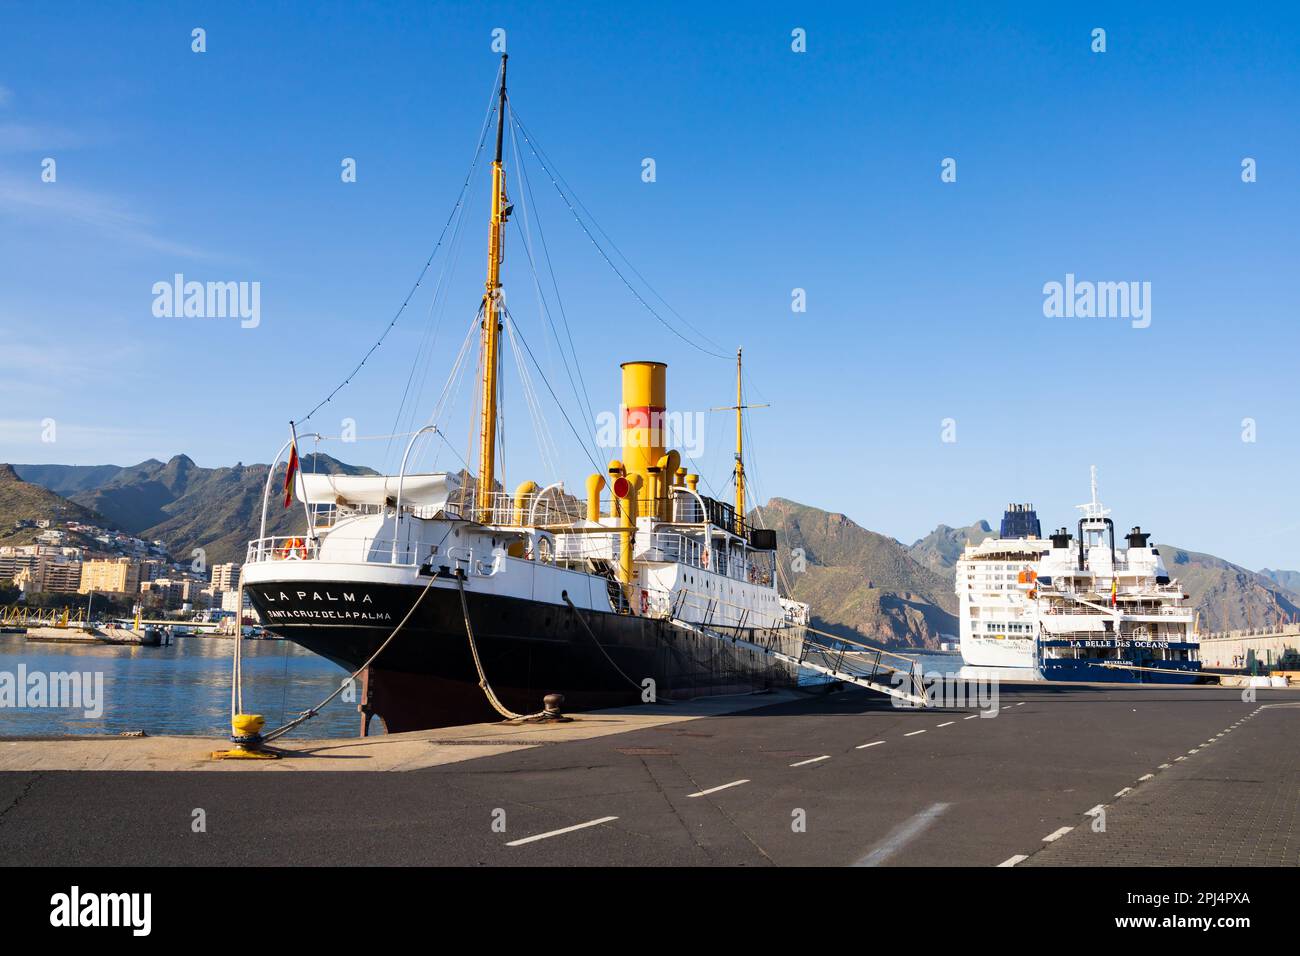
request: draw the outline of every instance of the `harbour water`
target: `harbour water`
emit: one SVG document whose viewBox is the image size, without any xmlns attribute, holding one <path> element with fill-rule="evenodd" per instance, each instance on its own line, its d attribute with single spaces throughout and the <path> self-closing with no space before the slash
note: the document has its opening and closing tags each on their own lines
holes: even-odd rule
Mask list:
<svg viewBox="0 0 1300 956">
<path fill-rule="evenodd" d="M 86 672 L 103 674 L 103 717 L 88 720 L 81 709 L 0 707 L 0 736 L 111 735 L 142 730 L 150 735 L 227 735 L 229 731 L 232 643 L 228 639 L 180 637 L 170 646 L 77 645 L 28 642 L 21 634 L 0 634 L 0 671 L 16 675 L 21 664 L 28 673 Z M 245 641 L 243 647 L 244 709 L 264 715 L 270 728 L 320 702 L 347 674 L 339 667 L 286 641 Z M 337 699 L 297 733 L 310 738 L 356 736 L 360 719 L 353 704 Z"/>
<path fill-rule="evenodd" d="M 178 637 L 173 645 L 153 648 L 116 645 L 80 645 L 28 642 L 19 633 L 0 635 L 0 671 L 17 675 L 19 665 L 25 665 L 27 673 L 89 672 L 103 674 L 104 700 L 103 717 L 87 719 L 81 709 L 0 707 L 0 736 L 113 735 L 141 730 L 149 734 L 223 736 L 229 732 L 232 645 L 228 639 Z M 287 641 L 249 641 L 243 643 L 244 709 L 264 715 L 272 728 L 322 700 L 346 674 L 340 667 Z M 354 704 L 336 699 L 296 735 L 301 737 L 340 738 L 357 736 L 360 719 Z M 923 674 L 952 674 L 961 668 L 960 655 L 920 651 L 907 653 L 918 661 Z M 822 683 L 826 678 L 807 672 L 800 683 Z"/>
</svg>

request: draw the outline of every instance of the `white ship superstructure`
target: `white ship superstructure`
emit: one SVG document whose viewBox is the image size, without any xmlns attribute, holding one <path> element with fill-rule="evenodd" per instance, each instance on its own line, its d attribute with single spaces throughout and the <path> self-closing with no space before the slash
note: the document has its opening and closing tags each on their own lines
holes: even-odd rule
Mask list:
<svg viewBox="0 0 1300 956">
<path fill-rule="evenodd" d="M 1063 528 L 1043 539 L 1033 505 L 1010 505 L 998 536 L 966 547 L 956 567 L 956 589 L 959 600 L 961 649 L 968 671 L 1008 679 L 1149 682 L 1191 682 L 1200 668 L 1194 613 L 1181 586 L 1169 577 L 1159 553 L 1138 526 L 1125 537 L 1127 548 L 1116 548 L 1113 522 L 1097 498 L 1094 468 L 1092 501 L 1082 506 L 1076 535 Z"/>
</svg>

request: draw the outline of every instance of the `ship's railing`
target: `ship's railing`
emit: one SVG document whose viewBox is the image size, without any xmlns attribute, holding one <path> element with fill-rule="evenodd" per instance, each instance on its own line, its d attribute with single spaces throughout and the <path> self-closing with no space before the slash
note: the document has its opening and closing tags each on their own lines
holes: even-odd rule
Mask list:
<svg viewBox="0 0 1300 956">
<path fill-rule="evenodd" d="M 566 495 L 560 486 L 552 486 L 540 492 L 524 496 L 521 515 L 514 495 L 507 492 L 493 492 L 485 505 L 481 505 L 473 494 L 467 491 L 462 502 L 459 496 L 447 506 L 447 513 L 486 525 L 507 526 L 551 526 L 571 524 L 585 517 L 585 508 L 574 499 Z"/>
<path fill-rule="evenodd" d="M 1163 605 L 1152 608 L 1135 607 L 1127 604 L 1110 608 L 1108 595 L 1095 595 L 1099 600 L 1105 596 L 1107 612 L 1113 611 L 1131 615 L 1135 614 L 1148 615 L 1175 616 L 1187 616 L 1194 613 L 1194 608 Z M 1048 607 L 1043 609 L 1043 614 L 1054 615 L 1071 615 L 1094 616 L 1100 613 L 1096 607 L 1070 605 L 1059 607 Z"/>
<path fill-rule="evenodd" d="M 275 560 L 311 560 L 319 557 L 320 540 L 307 535 L 287 535 L 266 537 L 250 541 L 247 548 L 245 563 L 252 563 Z"/>
<path fill-rule="evenodd" d="M 476 557 L 472 548 L 439 549 L 436 545 L 425 544 L 417 547 L 401 547 L 394 549 L 389 536 L 331 540 L 332 553 L 349 563 L 370 564 L 404 567 L 429 564 L 436 568 L 442 565 L 463 569 L 468 573 L 490 575 L 490 566 L 496 561 L 495 555 Z M 321 540 L 308 535 L 284 535 L 252 540 L 248 543 L 245 562 L 320 560 L 321 555 Z"/>
<path fill-rule="evenodd" d="M 670 496 L 650 497 L 643 492 L 637 498 L 637 513 L 639 517 L 656 516 L 665 516 L 674 523 L 689 524 L 704 524 L 709 517 L 709 513 L 705 507 L 701 496 L 683 487 L 674 489 L 675 493 Z M 614 511 L 614 499 L 609 495 L 604 495 L 600 501 L 601 515 L 611 515 Z M 585 516 L 585 505 L 581 510 Z"/>
<path fill-rule="evenodd" d="M 856 639 L 823 631 L 804 623 L 791 622 L 784 614 L 781 624 L 772 625 L 752 619 L 752 609 L 711 594 L 685 589 L 674 593 L 671 617 L 684 623 L 710 630 L 720 637 L 747 635 L 745 639 L 751 643 L 784 653 L 823 672 L 830 671 L 840 677 L 876 684 L 886 682 L 898 688 L 900 680 L 907 692 L 921 698 L 925 696 L 922 668 L 916 659 L 867 644 Z M 656 610 L 656 604 L 652 597 L 649 608 Z M 793 637 L 799 649 L 791 647 Z"/>
<path fill-rule="evenodd" d="M 308 505 L 308 509 L 314 529 L 323 530 L 333 527 L 340 519 L 360 515 L 372 515 L 379 514 L 384 510 L 383 506 L 376 504 L 349 504 L 342 507 L 333 503 L 313 503 Z"/>
<path fill-rule="evenodd" d="M 656 532 L 651 537 L 650 548 L 638 558 L 653 562 L 674 562 L 713 572 L 735 580 L 770 586 L 772 579 L 772 569 L 746 561 L 746 553 L 740 549 L 721 550 L 711 549 L 701 540 L 674 532 Z"/>
<path fill-rule="evenodd" d="M 656 532 L 651 537 L 650 547 L 644 556 L 644 560 L 658 562 L 673 562 L 685 564 L 698 568 L 705 569 L 706 554 L 710 564 L 715 563 L 714 555 L 708 554 L 708 550 L 701 541 L 681 534 L 669 532 Z"/>
<path fill-rule="evenodd" d="M 1185 592 L 1181 585 L 1169 584 L 1154 584 L 1150 585 L 1121 585 L 1116 590 L 1117 594 L 1129 596 L 1136 595 L 1180 595 Z M 1082 596 L 1103 594 L 1109 598 L 1110 588 L 1106 585 L 1094 589 L 1073 587 L 1057 584 L 1043 585 L 1040 578 L 1036 588 L 1044 595 L 1053 595 Z"/>
<path fill-rule="evenodd" d="M 604 533 L 584 533 L 566 534 L 560 532 L 555 535 L 556 545 L 556 557 L 560 560 L 582 560 L 587 559 L 611 561 L 618 559 L 619 545 L 616 532 Z"/>
</svg>

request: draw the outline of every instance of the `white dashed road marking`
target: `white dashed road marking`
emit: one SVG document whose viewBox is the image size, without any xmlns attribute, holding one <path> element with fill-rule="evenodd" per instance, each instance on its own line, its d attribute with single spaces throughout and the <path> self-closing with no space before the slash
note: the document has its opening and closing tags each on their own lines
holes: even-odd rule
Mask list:
<svg viewBox="0 0 1300 956">
<path fill-rule="evenodd" d="M 732 782 L 689 794 L 688 797 L 692 798 L 696 798 L 704 796 L 751 782 L 747 779 L 741 779 Z"/>
<path fill-rule="evenodd" d="M 1043 838 L 1043 843 L 1050 843 L 1057 840 L 1074 829 L 1074 826 L 1064 826 Z"/>
<path fill-rule="evenodd" d="M 925 733 L 927 731 L 924 729 L 919 730 L 904 734 L 905 737 L 908 737 L 916 735 Z"/>
<path fill-rule="evenodd" d="M 539 834 L 513 841 L 508 842 L 506 846 L 517 846 L 561 835 L 610 822 L 617 820 L 618 816 L 607 816 L 601 818 L 564 828 Z"/>
<path fill-rule="evenodd" d="M 886 742 L 882 740 L 878 740 L 857 746 L 855 749 L 865 749 L 883 744 Z"/>
<path fill-rule="evenodd" d="M 824 755 L 813 758 L 788 765 L 791 767 L 799 767 L 830 759 L 830 755 Z"/>
<path fill-rule="evenodd" d="M 937 725 L 938 728 L 946 727 L 952 725 L 956 721 L 950 721 Z"/>
<path fill-rule="evenodd" d="M 1027 855 L 1017 854 L 997 865 L 999 868 L 1006 867 L 1013 867 L 1029 857 Z"/>
</svg>

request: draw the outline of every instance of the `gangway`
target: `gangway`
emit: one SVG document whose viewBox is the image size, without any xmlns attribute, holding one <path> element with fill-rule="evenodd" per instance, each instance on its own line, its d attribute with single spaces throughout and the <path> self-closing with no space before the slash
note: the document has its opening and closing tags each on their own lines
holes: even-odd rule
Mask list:
<svg viewBox="0 0 1300 956">
<path fill-rule="evenodd" d="M 913 707 L 927 707 L 930 703 L 916 662 L 912 661 L 908 670 L 881 663 L 883 651 L 862 645 L 860 649 L 851 648 L 843 639 L 832 638 L 841 644 L 838 648 L 814 639 L 815 632 L 807 628 L 799 656 L 795 657 L 773 649 L 781 631 L 774 629 L 770 631 L 770 642 L 765 642 L 762 635 L 757 635 L 758 641 L 746 640 L 733 633 L 728 633 L 676 618 L 671 618 L 674 625 L 741 647 L 760 652 L 775 659 L 906 702 Z M 882 683 L 879 679 L 891 679 L 899 673 L 907 675 L 906 681 L 898 686 Z"/>
</svg>

